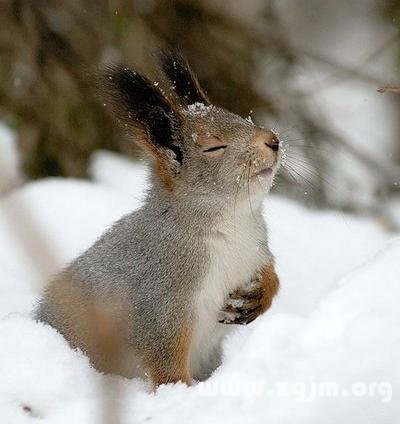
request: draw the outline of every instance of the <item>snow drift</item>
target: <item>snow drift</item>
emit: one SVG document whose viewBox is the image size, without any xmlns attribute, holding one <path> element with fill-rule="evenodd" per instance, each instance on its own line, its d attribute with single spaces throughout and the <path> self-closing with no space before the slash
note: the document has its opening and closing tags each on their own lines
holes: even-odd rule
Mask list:
<svg viewBox="0 0 400 424">
<path fill-rule="evenodd" d="M 182 384 L 162 386 L 153 394 L 146 382 L 102 375 L 91 368 L 87 359 L 81 352 L 71 350 L 65 340 L 52 328 L 31 320 L 30 313 L 46 280 L 62 266 L 86 248 L 117 218 L 140 205 L 146 177 L 145 168 L 110 153 L 98 152 L 93 159 L 91 170 L 93 181 L 51 179 L 25 185 L 0 199 L 0 422 L 6 424 L 38 422 L 43 423 L 142 423 L 222 423 L 321 423 L 394 423 L 400 415 L 400 370 L 397 363 L 400 353 L 400 311 L 398 305 L 400 297 L 400 238 L 386 233 L 373 221 L 333 212 L 315 212 L 273 194 L 265 200 L 265 216 L 269 225 L 271 248 L 276 256 L 282 289 L 271 310 L 248 326 L 240 328 L 224 343 L 224 361 L 207 382 L 188 387 Z"/>
</svg>

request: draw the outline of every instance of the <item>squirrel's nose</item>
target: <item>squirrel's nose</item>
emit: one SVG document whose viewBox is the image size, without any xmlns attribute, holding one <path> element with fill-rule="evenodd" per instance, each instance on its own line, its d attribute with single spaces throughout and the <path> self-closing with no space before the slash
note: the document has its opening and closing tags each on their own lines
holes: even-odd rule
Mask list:
<svg viewBox="0 0 400 424">
<path fill-rule="evenodd" d="M 279 150 L 279 140 L 276 135 L 272 131 L 268 130 L 264 130 L 260 129 L 257 133 L 255 139 L 255 143 L 262 149 L 269 148 L 276 152 Z"/>
</svg>

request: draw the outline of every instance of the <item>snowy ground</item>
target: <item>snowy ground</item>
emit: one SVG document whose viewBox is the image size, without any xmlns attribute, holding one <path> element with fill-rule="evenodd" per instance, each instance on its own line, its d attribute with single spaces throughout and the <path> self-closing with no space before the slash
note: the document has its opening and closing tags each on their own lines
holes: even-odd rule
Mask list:
<svg viewBox="0 0 400 424">
<path fill-rule="evenodd" d="M 314 212 L 280 197 L 270 196 L 265 203 L 265 216 L 270 228 L 271 246 L 276 256 L 282 289 L 271 310 L 249 326 L 241 327 L 225 343 L 223 364 L 206 383 L 188 387 L 182 384 L 164 386 L 152 394 L 144 381 L 102 376 L 92 369 L 83 355 L 70 349 L 62 337 L 52 328 L 34 322 L 29 315 L 45 281 L 65 263 L 91 244 L 104 229 L 125 212 L 138 207 L 145 182 L 145 169 L 115 155 L 98 152 L 92 162 L 93 182 L 59 179 L 54 179 L 23 185 L 0 198 L 0 424 L 33 423 L 148 423 L 308 423 L 395 423 L 400 418 L 400 368 L 398 364 L 400 353 L 400 237 L 386 233 L 374 222 L 332 212 Z M 18 183 L 10 178 L 9 189 Z"/>
</svg>

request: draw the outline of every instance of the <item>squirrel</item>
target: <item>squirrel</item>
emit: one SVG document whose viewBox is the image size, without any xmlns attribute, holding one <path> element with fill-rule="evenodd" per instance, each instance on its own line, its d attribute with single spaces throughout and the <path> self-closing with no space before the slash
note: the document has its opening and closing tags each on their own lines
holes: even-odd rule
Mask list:
<svg viewBox="0 0 400 424">
<path fill-rule="evenodd" d="M 165 81 L 171 84 L 171 93 L 165 95 L 158 85 L 136 71 L 117 65 L 108 66 L 103 72 L 101 80 L 105 95 L 117 119 L 150 158 L 149 186 L 143 206 L 121 218 L 90 247 L 49 282 L 35 311 L 35 318 L 56 328 L 73 347 L 84 352 L 98 371 L 129 377 L 150 378 L 154 386 L 181 381 L 188 385 L 207 378 L 221 363 L 221 339 L 237 325 L 250 323 L 269 308 L 279 288 L 279 281 L 274 266 L 274 258 L 268 246 L 267 229 L 262 214 L 262 200 L 271 187 L 281 161 L 282 151 L 277 134 L 222 108 L 211 104 L 186 60 L 178 53 L 160 51 L 156 57 Z"/>
</svg>

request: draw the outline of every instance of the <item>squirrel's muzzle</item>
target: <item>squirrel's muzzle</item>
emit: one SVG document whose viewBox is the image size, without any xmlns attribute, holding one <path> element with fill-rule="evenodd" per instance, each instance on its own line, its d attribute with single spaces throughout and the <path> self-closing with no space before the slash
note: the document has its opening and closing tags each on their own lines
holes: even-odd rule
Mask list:
<svg viewBox="0 0 400 424">
<path fill-rule="evenodd" d="M 254 138 L 254 143 L 258 146 L 261 151 L 266 151 L 271 150 L 276 153 L 279 149 L 279 144 L 280 146 L 279 140 L 275 133 L 269 130 L 259 129 L 258 129 L 256 134 Z"/>
</svg>

